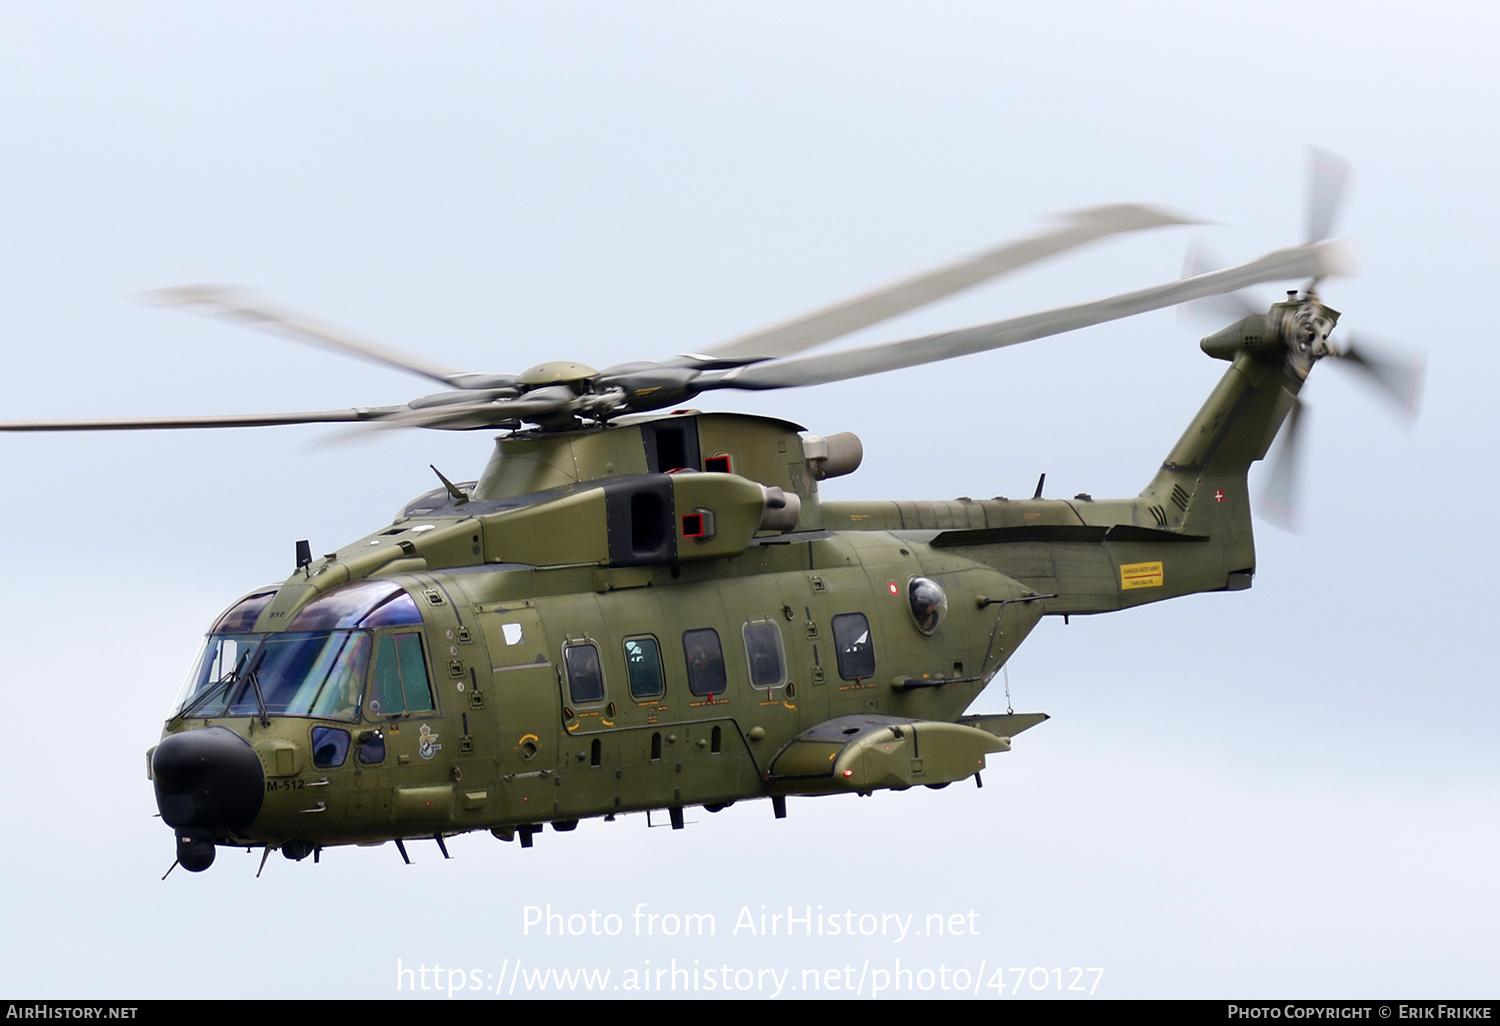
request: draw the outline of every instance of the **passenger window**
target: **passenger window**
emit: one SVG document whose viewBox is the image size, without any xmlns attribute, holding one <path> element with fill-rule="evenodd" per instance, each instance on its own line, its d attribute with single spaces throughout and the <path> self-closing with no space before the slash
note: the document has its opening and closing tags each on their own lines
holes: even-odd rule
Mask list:
<svg viewBox="0 0 1500 1026">
<path fill-rule="evenodd" d="M 779 628 L 774 621 L 751 621 L 744 626 L 744 637 L 751 683 L 754 688 L 766 689 L 780 686 L 786 681 L 782 646 Z"/>
<path fill-rule="evenodd" d="M 382 635 L 379 639 L 368 710 L 373 716 L 390 717 L 419 712 L 430 712 L 435 710 L 420 635 L 415 632 Z"/>
<path fill-rule="evenodd" d="M 664 677 L 659 646 L 656 638 L 652 636 L 626 638 L 624 642 L 624 652 L 631 697 L 636 700 L 658 698 L 664 694 Z"/>
<path fill-rule="evenodd" d="M 873 677 L 875 669 L 875 656 L 867 617 L 860 613 L 837 614 L 832 621 L 839 673 L 842 679 L 857 681 Z"/>
<path fill-rule="evenodd" d="M 575 704 L 584 704 L 602 701 L 604 697 L 604 680 L 597 647 L 591 643 L 568 645 L 564 650 L 564 662 L 568 679 L 570 699 Z"/>
<path fill-rule="evenodd" d="M 687 666 L 689 687 L 692 694 L 699 697 L 706 697 L 722 693 L 726 688 L 727 679 L 721 643 L 717 632 L 710 627 L 683 632 L 683 643 Z"/>
</svg>

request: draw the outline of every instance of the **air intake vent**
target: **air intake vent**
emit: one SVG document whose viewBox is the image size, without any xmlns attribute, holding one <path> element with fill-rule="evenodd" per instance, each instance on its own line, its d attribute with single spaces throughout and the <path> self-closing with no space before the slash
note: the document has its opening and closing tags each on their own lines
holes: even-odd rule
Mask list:
<svg viewBox="0 0 1500 1026">
<path fill-rule="evenodd" d="M 664 474 L 619 478 L 604 485 L 610 562 L 614 566 L 634 566 L 672 562 L 676 554 L 676 529 L 670 477 Z"/>
</svg>

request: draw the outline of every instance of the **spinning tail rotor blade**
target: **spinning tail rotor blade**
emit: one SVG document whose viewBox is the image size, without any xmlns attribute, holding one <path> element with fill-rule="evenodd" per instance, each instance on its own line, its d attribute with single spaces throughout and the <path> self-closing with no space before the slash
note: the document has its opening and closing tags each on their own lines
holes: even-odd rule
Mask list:
<svg viewBox="0 0 1500 1026">
<path fill-rule="evenodd" d="M 1098 207 L 1069 214 L 1063 226 L 933 270 L 691 354 L 698 363 L 747 362 L 789 356 L 920 307 L 1047 258 L 1115 234 L 1157 227 L 1197 223 L 1178 215 L 1149 206 L 1123 204 Z"/>
<path fill-rule="evenodd" d="M 1210 320 L 1221 323 L 1241 320 L 1245 317 L 1260 312 L 1241 294 L 1237 292 L 1205 297 L 1182 304 L 1178 307 L 1179 322 L 1184 324 L 1197 319 Z M 1214 258 L 1200 242 L 1195 241 L 1189 248 L 1185 256 L 1182 279 L 1196 277 L 1219 269 L 1224 264 Z"/>
<path fill-rule="evenodd" d="M 1376 391 L 1395 405 L 1406 419 L 1414 421 L 1419 409 L 1425 369 L 1424 362 L 1420 356 L 1408 354 L 1404 356 L 1394 354 L 1380 347 L 1373 347 L 1366 341 L 1356 342 L 1351 340 L 1339 347 L 1337 354 L 1341 362 L 1363 371 L 1366 383 L 1374 386 Z"/>
<path fill-rule="evenodd" d="M 1300 530 L 1299 507 L 1302 430 L 1306 426 L 1308 406 L 1294 395 L 1284 391 L 1283 395 L 1291 404 L 1276 451 L 1271 459 L 1265 487 L 1260 502 L 1260 515 L 1276 526 L 1293 533 Z"/>
<path fill-rule="evenodd" d="M 1328 151 L 1317 147 L 1309 147 L 1308 229 L 1307 242 L 1312 243 L 1331 237 L 1351 178 L 1351 167 L 1344 159 Z"/>
</svg>

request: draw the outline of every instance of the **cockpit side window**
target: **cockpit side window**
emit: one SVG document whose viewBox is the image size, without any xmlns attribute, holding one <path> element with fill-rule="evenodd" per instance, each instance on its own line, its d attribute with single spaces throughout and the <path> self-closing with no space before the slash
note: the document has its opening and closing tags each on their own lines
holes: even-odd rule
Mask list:
<svg viewBox="0 0 1500 1026">
<path fill-rule="evenodd" d="M 370 716 L 385 718 L 420 712 L 430 712 L 435 709 L 420 635 L 417 631 L 379 635 L 367 707 Z"/>
<path fill-rule="evenodd" d="M 372 639 L 368 634 L 360 633 L 353 636 L 343 647 L 310 709 L 311 716 L 351 721 L 357 717 L 361 692 L 372 646 Z"/>
</svg>

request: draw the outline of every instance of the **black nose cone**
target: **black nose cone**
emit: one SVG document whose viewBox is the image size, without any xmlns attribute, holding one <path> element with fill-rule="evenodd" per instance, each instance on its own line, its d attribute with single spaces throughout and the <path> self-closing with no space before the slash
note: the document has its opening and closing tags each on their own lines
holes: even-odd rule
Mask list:
<svg viewBox="0 0 1500 1026">
<path fill-rule="evenodd" d="M 175 829 L 191 827 L 235 831 L 246 829 L 257 817 L 263 801 L 265 782 L 260 760 L 245 740 L 226 728 L 218 726 L 172 734 L 161 741 L 152 757 L 152 769 L 158 806 L 164 821 Z"/>
</svg>

